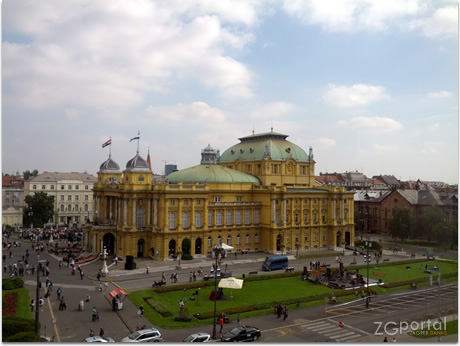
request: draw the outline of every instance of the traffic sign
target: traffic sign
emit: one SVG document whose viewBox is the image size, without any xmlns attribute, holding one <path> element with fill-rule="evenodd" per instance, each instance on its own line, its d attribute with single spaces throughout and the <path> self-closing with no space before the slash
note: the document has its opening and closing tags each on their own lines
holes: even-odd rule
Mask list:
<svg viewBox="0 0 460 346">
<path fill-rule="evenodd" d="M 343 328 L 344 327 L 344 323 L 340 321 L 338 324 L 340 328 Z"/>
</svg>

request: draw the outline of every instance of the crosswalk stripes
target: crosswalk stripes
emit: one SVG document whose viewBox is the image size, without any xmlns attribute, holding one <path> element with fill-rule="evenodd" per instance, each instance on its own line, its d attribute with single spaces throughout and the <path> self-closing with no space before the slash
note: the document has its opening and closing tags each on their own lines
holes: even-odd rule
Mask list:
<svg viewBox="0 0 460 346">
<path fill-rule="evenodd" d="M 351 341 L 355 339 L 363 337 L 363 335 L 345 327 L 346 328 L 339 328 L 337 324 L 326 320 L 314 322 L 306 324 L 300 326 L 311 331 L 322 335 L 336 342 Z"/>
</svg>

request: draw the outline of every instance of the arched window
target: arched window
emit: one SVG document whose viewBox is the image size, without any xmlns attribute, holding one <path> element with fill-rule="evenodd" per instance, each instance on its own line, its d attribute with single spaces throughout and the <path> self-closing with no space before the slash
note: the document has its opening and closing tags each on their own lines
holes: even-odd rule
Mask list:
<svg viewBox="0 0 460 346">
<path fill-rule="evenodd" d="M 212 238 L 210 237 L 209 236 L 207 240 L 208 242 L 208 247 L 211 247 L 212 245 Z"/>
<path fill-rule="evenodd" d="M 236 240 L 236 244 L 239 245 L 241 244 L 241 241 L 240 236 L 238 233 Z"/>
<path fill-rule="evenodd" d="M 87 204 L 85 204 L 84 209 L 84 211 L 87 211 L 85 212 L 89 211 L 89 208 Z"/>
<path fill-rule="evenodd" d="M 245 239 L 246 240 L 246 244 L 249 244 L 250 242 L 250 238 L 249 234 L 246 234 Z"/>
<path fill-rule="evenodd" d="M 72 207 L 69 203 L 67 210 L 67 211 L 71 212 L 69 211 L 72 211 Z"/>
<path fill-rule="evenodd" d="M 79 211 L 79 207 L 77 204 L 75 207 L 75 211 L 78 212 Z"/>
<path fill-rule="evenodd" d="M 259 243 L 259 235 L 256 233 L 254 237 L 254 241 L 256 244 Z"/>
<path fill-rule="evenodd" d="M 230 245 L 231 247 L 231 237 L 229 234 L 227 237 L 227 245 Z"/>
<path fill-rule="evenodd" d="M 65 209 L 64 205 L 61 205 L 60 207 L 60 211 L 63 212 L 64 212 L 64 207 Z"/>
<path fill-rule="evenodd" d="M 216 226 L 222 226 L 223 222 L 222 218 L 223 214 L 222 216 L 222 211 L 218 210 L 220 211 L 216 211 Z"/>
<path fill-rule="evenodd" d="M 222 239 L 221 236 L 218 236 L 217 241 L 217 246 L 220 247 L 221 247 L 222 243 Z"/>
<path fill-rule="evenodd" d="M 176 217 L 175 213 L 171 212 L 169 214 L 169 229 L 175 229 L 176 227 Z"/>
</svg>

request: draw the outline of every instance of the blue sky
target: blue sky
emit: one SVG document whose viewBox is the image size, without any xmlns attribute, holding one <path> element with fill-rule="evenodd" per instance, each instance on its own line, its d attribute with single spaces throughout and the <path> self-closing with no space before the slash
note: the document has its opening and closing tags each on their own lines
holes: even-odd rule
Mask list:
<svg viewBox="0 0 460 346">
<path fill-rule="evenodd" d="M 128 141 L 140 131 L 140 153 L 145 159 L 150 148 L 153 172 L 163 174 L 165 163 L 177 164 L 179 169 L 199 164 L 201 150 L 209 144 L 222 152 L 247 134 L 273 131 L 289 135 L 288 139 L 306 150 L 313 148 L 317 174 L 324 172 L 360 171 L 367 175 L 391 174 L 402 180 L 417 179 L 458 183 L 458 2 L 451 0 L 299 0 L 281 1 L 237 0 L 163 1 L 93 1 L 3 0 L 2 10 L 2 172 L 11 174 L 36 169 L 43 171 L 86 171 L 94 175 L 109 155 L 109 147 L 101 148 L 102 143 L 112 137 L 111 156 L 123 168 L 136 153 L 136 144 Z"/>
</svg>

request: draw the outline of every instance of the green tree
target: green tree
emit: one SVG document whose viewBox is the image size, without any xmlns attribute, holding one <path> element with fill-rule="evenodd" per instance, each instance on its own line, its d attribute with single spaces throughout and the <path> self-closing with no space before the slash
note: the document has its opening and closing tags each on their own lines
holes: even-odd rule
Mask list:
<svg viewBox="0 0 460 346">
<path fill-rule="evenodd" d="M 432 206 L 425 209 L 420 217 L 419 216 L 420 221 L 416 223 L 420 229 L 420 233 L 426 238 L 429 244 L 433 239 L 433 235 L 443 222 L 445 217 L 442 211 L 436 207 Z"/>
<path fill-rule="evenodd" d="M 24 207 L 24 220 L 25 225 L 33 224 L 33 226 L 38 227 L 42 227 L 53 217 L 54 213 L 54 196 L 50 196 L 43 192 L 38 192 L 33 195 L 29 195 L 25 197 L 25 201 L 28 207 Z"/>
<path fill-rule="evenodd" d="M 36 169 L 31 172 L 28 170 L 27 170 L 23 172 L 23 176 L 24 180 L 28 180 L 32 177 L 36 177 L 38 174 L 38 169 L 37 171 Z"/>
<path fill-rule="evenodd" d="M 400 238 L 402 242 L 409 238 L 412 221 L 410 214 L 408 209 L 394 209 L 393 216 L 389 223 L 389 231 L 393 238 Z"/>
<path fill-rule="evenodd" d="M 455 249 L 455 247 L 458 243 L 458 224 L 459 223 L 444 219 L 440 223 L 436 224 L 433 228 L 433 238 L 440 244 L 444 245 L 446 248 Z"/>
</svg>

